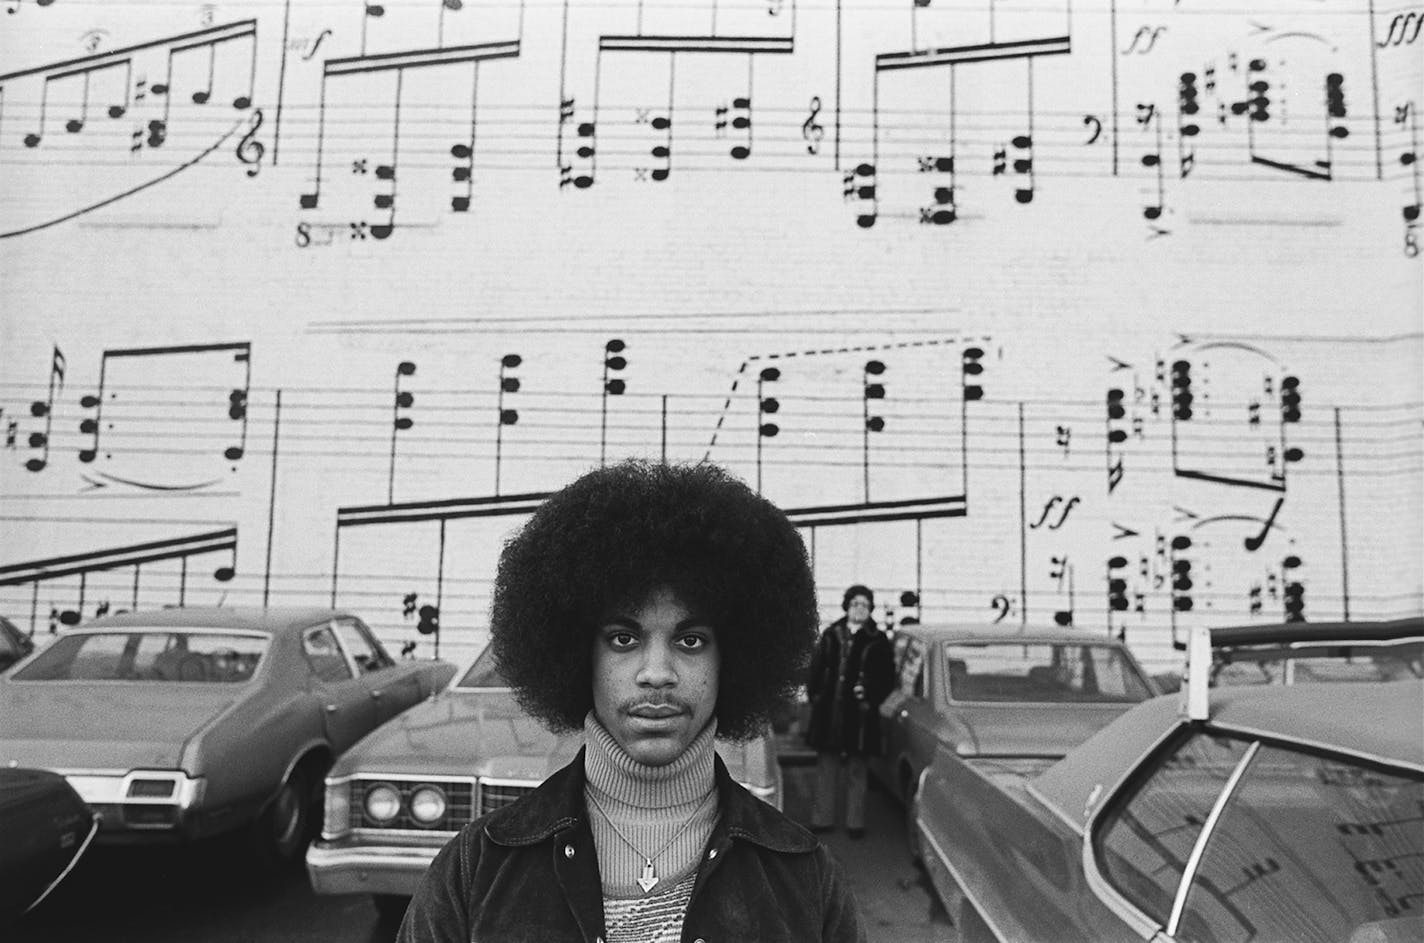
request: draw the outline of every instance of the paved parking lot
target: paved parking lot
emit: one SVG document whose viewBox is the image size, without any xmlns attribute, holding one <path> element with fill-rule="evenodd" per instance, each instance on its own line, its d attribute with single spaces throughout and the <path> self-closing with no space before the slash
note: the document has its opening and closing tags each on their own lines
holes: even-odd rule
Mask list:
<svg viewBox="0 0 1424 943">
<path fill-rule="evenodd" d="M 313 894 L 301 869 L 273 875 L 253 875 L 232 842 L 214 842 L 188 848 L 93 848 L 62 887 L 14 929 L 0 928 L 0 936 L 12 943 L 240 943 L 382 943 L 393 938 L 394 928 L 380 924 L 367 897 L 357 895 L 333 897 Z M 844 864 L 867 921 L 871 943 L 940 943 L 948 932 L 947 918 L 932 897 L 922 873 L 909 862 L 900 807 L 881 790 L 871 789 L 866 838 L 853 842 L 840 832 L 825 836 L 826 843 Z M 809 807 L 812 767 L 798 764 L 793 750 L 785 774 L 787 813 L 804 822 Z"/>
</svg>

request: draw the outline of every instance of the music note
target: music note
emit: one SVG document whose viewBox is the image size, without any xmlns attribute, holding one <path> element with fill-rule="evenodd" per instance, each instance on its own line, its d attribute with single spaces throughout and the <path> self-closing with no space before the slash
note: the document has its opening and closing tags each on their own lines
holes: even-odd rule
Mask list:
<svg viewBox="0 0 1424 943">
<path fill-rule="evenodd" d="M 957 209 L 955 203 L 955 158 L 951 156 L 923 157 L 918 160 L 921 173 L 935 173 L 947 176 L 947 185 L 937 181 L 932 189 L 932 206 L 922 207 L 920 213 L 920 222 L 936 225 L 947 225 L 957 220 Z"/>
<path fill-rule="evenodd" d="M 871 228 L 875 224 L 878 214 L 877 186 L 876 182 L 877 174 L 875 165 L 868 163 L 861 163 L 843 177 L 843 193 L 846 200 L 854 199 L 858 205 L 856 220 L 857 225 L 862 228 Z"/>
<path fill-rule="evenodd" d="M 388 503 L 394 504 L 394 483 L 397 436 L 398 432 L 412 428 L 414 420 L 401 412 L 413 406 L 414 398 L 412 393 L 401 389 L 401 378 L 416 374 L 416 364 L 410 361 L 401 361 L 395 370 L 394 389 L 394 400 L 390 455 L 390 467 L 388 481 Z"/>
<path fill-rule="evenodd" d="M 1160 115 L 1156 113 L 1155 107 L 1150 107 L 1148 123 L 1155 125 L 1155 148 L 1141 157 L 1142 166 L 1155 170 L 1156 188 L 1156 202 L 1143 207 L 1143 216 L 1148 220 L 1156 220 L 1162 216 L 1165 206 L 1165 184 L 1162 154 L 1163 135 Z"/>
<path fill-rule="evenodd" d="M 665 133 L 664 141 L 652 147 L 651 154 L 654 159 L 661 162 L 661 166 L 654 167 L 651 172 L 651 178 L 656 181 L 666 181 L 670 176 L 673 145 L 672 119 L 670 110 L 667 115 L 660 115 L 651 119 L 650 126 L 656 131 L 661 131 Z"/>
<path fill-rule="evenodd" d="M 87 114 L 89 105 L 91 73 L 86 71 L 83 76 L 83 86 L 80 115 L 76 118 L 72 118 L 67 121 L 65 126 L 68 133 L 78 133 L 82 130 L 87 120 Z"/>
<path fill-rule="evenodd" d="M 745 131 L 745 142 L 734 146 L 730 149 L 730 154 L 734 159 L 743 160 L 750 156 L 752 149 L 752 107 L 750 97 L 733 98 L 732 107 L 735 114 L 731 121 L 733 129 Z"/>
<path fill-rule="evenodd" d="M 62 390 L 66 366 L 65 357 L 56 345 L 53 349 L 47 397 L 45 401 L 33 401 L 30 408 L 31 416 L 45 418 L 45 431 L 41 433 L 32 433 L 28 438 L 29 447 L 42 449 L 41 457 L 28 459 L 25 466 L 30 472 L 38 472 L 44 469 L 48 463 L 54 402 L 57 389 Z"/>
<path fill-rule="evenodd" d="M 216 61 L 216 46 L 208 45 L 208 70 L 206 88 L 194 91 L 191 96 L 192 101 L 198 105 L 205 105 L 210 99 L 212 92 Z"/>
<path fill-rule="evenodd" d="M 92 463 L 99 457 L 103 430 L 113 429 L 113 422 L 104 423 L 104 409 L 106 401 L 111 403 L 119 398 L 117 393 L 106 389 L 112 364 L 166 357 L 232 352 L 234 362 L 243 366 L 243 379 L 241 387 L 233 387 L 227 398 L 227 419 L 241 423 L 239 442 L 224 449 L 224 457 L 233 462 L 243 457 L 247 432 L 247 402 L 251 377 L 251 342 L 238 342 L 142 348 L 117 348 L 105 350 L 101 357 L 98 385 L 95 392 L 81 397 L 79 406 L 94 413 L 80 421 L 80 433 L 91 437 L 88 447 L 80 449 L 78 456 L 81 462 Z M 112 453 L 105 452 L 104 458 L 112 458 Z"/>
<path fill-rule="evenodd" d="M 1033 139 L 1031 134 L 1022 134 L 1014 137 L 1011 142 L 1014 148 L 1019 152 L 1013 161 L 1013 169 L 1022 181 L 1016 186 L 1014 194 L 1016 201 L 1021 204 L 1027 204 L 1032 201 L 1035 191 L 1035 184 L 1033 150 Z"/>
<path fill-rule="evenodd" d="M 962 392 L 964 402 L 976 401 L 982 399 L 984 393 L 983 386 L 976 380 L 985 371 L 982 362 L 985 351 L 981 348 L 972 346 L 965 349 L 961 356 Z"/>
</svg>

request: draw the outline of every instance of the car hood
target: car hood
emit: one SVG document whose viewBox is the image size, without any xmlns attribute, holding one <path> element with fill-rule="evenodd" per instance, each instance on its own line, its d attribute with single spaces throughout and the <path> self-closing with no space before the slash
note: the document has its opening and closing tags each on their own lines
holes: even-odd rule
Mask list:
<svg viewBox="0 0 1424 943">
<path fill-rule="evenodd" d="M 132 682 L 79 685 L 67 682 L 0 683 L 0 763 L 54 769 L 96 769 L 177 768 L 185 743 L 199 730 L 240 698 L 239 686 Z"/>
<path fill-rule="evenodd" d="M 953 707 L 954 715 L 967 730 L 969 742 L 979 755 L 1060 757 L 1131 708 L 1134 704 L 1040 704 L 1006 703 L 1002 704 L 960 704 Z"/>
<path fill-rule="evenodd" d="M 556 736 L 518 707 L 511 694 L 503 690 L 467 691 L 452 689 L 417 705 L 366 736 L 340 758 L 330 772 L 334 777 L 360 771 L 398 772 L 416 774 L 472 775 L 517 779 L 541 779 L 560 768 L 575 755 L 583 740 L 581 731 Z"/>
</svg>

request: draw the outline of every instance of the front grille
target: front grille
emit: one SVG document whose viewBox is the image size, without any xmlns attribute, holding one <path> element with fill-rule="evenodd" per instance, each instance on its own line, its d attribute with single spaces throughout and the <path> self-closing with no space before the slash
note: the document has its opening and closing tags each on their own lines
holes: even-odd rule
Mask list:
<svg viewBox="0 0 1424 943">
<path fill-rule="evenodd" d="M 537 787 L 538 783 L 482 780 L 479 785 L 480 791 L 480 814 L 485 814 L 510 804 L 533 791 Z"/>
<path fill-rule="evenodd" d="M 381 779 L 352 781 L 348 824 L 353 828 L 376 828 L 427 831 L 456 831 L 476 817 L 473 782 L 469 780 L 457 781 L 425 779 L 415 780 Z M 365 810 L 366 790 L 381 783 L 391 785 L 400 792 L 401 806 L 399 814 L 390 822 L 378 823 L 368 818 Z M 446 813 L 441 819 L 429 824 L 418 822 L 409 813 L 411 795 L 422 785 L 434 786 L 444 790 L 447 804 Z"/>
</svg>

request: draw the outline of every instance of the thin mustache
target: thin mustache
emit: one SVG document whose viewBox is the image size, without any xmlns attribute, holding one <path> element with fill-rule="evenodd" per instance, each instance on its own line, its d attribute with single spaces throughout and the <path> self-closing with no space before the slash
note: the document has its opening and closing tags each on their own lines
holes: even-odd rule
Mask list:
<svg viewBox="0 0 1424 943">
<path fill-rule="evenodd" d="M 658 696 L 656 697 L 642 697 L 625 701 L 621 706 L 622 711 L 626 713 L 638 708 L 651 707 L 673 707 L 684 713 L 691 713 L 691 706 L 675 696 Z"/>
</svg>

